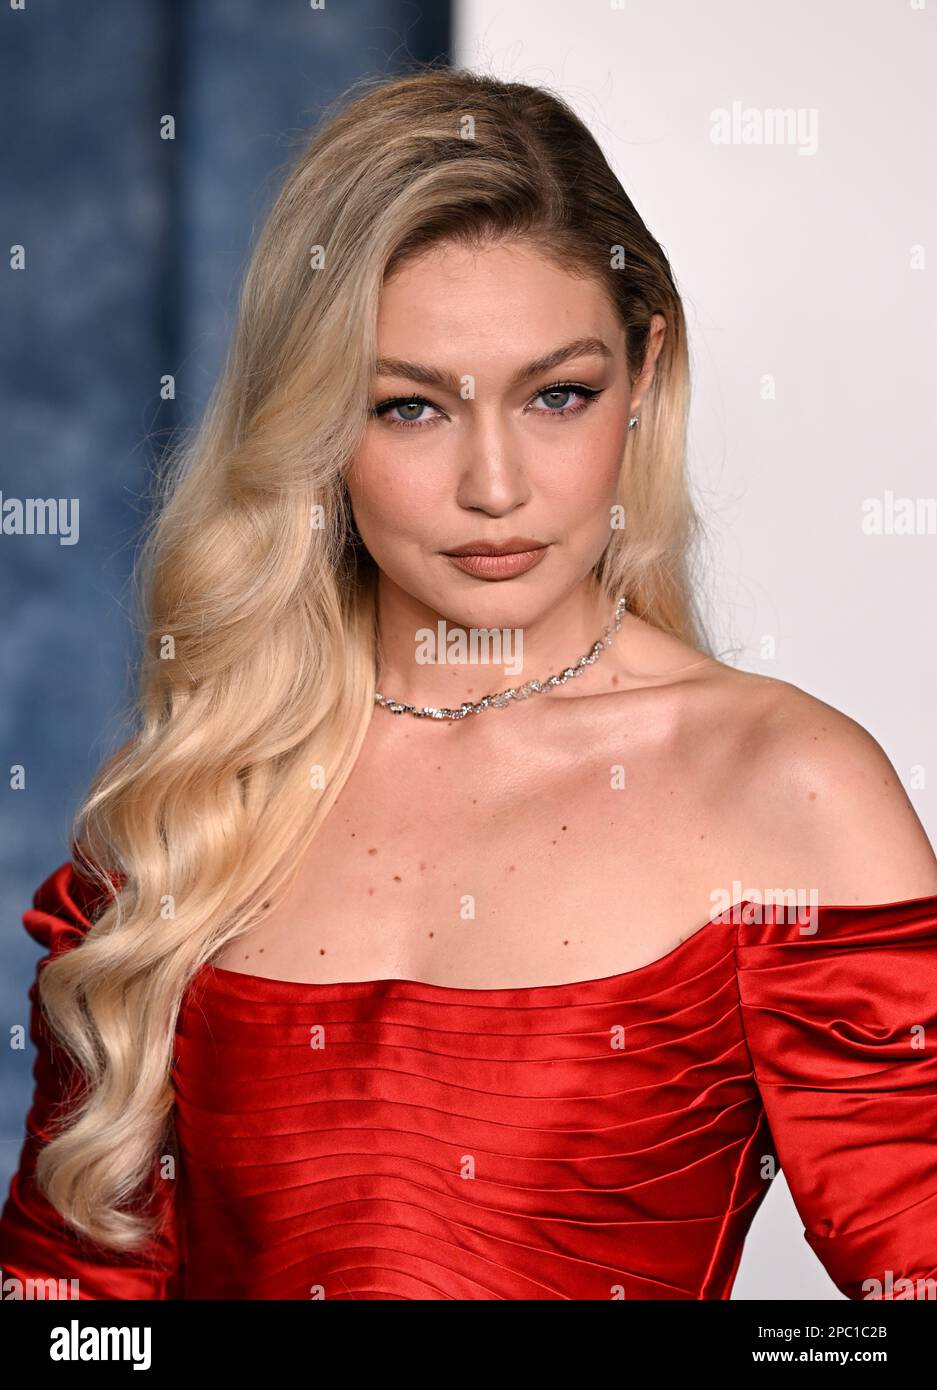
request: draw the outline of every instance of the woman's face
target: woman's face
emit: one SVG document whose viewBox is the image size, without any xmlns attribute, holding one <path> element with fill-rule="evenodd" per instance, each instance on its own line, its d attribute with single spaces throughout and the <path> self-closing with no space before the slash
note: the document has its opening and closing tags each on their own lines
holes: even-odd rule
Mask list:
<svg viewBox="0 0 937 1390">
<path fill-rule="evenodd" d="M 347 479 L 355 520 L 366 547 L 388 582 L 452 621 L 495 627 L 524 626 L 550 610 L 588 576 L 607 545 L 629 419 L 651 379 L 665 321 L 655 315 L 648 370 L 632 387 L 627 372 L 624 330 L 606 293 L 594 280 L 572 277 L 525 243 L 497 244 L 478 252 L 445 242 L 407 264 L 385 283 L 379 307 L 377 372 L 372 383 L 372 415 Z M 451 552 L 477 542 L 510 543 L 516 559 L 453 559 Z"/>
</svg>

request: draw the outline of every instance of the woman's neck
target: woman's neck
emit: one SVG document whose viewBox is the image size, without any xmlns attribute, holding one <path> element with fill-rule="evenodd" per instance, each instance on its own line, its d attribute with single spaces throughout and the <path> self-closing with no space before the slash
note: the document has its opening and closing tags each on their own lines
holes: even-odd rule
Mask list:
<svg viewBox="0 0 937 1390">
<path fill-rule="evenodd" d="M 477 600 L 466 600 L 456 613 L 444 614 L 411 596 L 381 573 L 378 582 L 377 599 L 381 649 L 377 688 L 385 697 L 419 706 L 452 707 L 535 679 L 544 680 L 575 664 L 601 637 L 614 618 L 614 605 L 592 576 L 545 611 L 518 596 L 516 606 L 503 601 L 491 604 L 482 593 Z M 613 644 L 581 676 L 551 690 L 549 698 L 586 693 L 586 685 L 595 686 L 599 668 L 612 654 Z M 511 618 L 506 622 L 490 615 L 494 612 Z"/>
</svg>

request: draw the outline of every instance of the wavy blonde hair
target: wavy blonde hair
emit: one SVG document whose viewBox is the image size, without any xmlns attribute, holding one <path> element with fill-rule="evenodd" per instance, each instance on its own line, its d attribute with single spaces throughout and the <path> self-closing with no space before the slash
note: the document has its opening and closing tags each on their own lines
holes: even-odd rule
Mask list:
<svg viewBox="0 0 937 1390">
<path fill-rule="evenodd" d="M 629 200 L 588 130 L 562 101 L 545 90 L 465 72 L 430 69 L 360 88 L 319 130 L 289 171 L 253 250 L 225 363 L 198 430 L 176 446 L 139 560 L 145 636 L 132 735 L 98 772 L 73 826 L 73 863 L 107 890 L 106 905 L 78 947 L 48 962 L 41 974 L 41 1003 L 48 1022 L 88 1080 L 78 1103 L 39 1155 L 39 1187 L 70 1224 L 103 1246 L 132 1252 L 154 1233 L 148 1210 L 137 1200 L 164 1146 L 173 1142 L 171 1070 L 177 1014 L 189 980 L 225 943 L 250 930 L 287 884 L 356 761 L 374 706 L 379 650 L 375 616 L 375 567 L 356 532 L 343 479 L 368 420 L 378 301 L 383 281 L 407 259 L 441 241 L 524 238 L 570 273 L 593 277 L 606 288 L 625 326 L 632 379 L 642 371 L 652 314 L 663 314 L 668 328 L 637 432 L 629 432 L 619 489 L 628 529 L 614 531 L 594 573 L 611 599 L 626 595 L 631 612 L 710 653 L 693 601 L 687 563 L 698 522 L 685 481 L 688 369 L 685 319 L 667 257 Z"/>
</svg>

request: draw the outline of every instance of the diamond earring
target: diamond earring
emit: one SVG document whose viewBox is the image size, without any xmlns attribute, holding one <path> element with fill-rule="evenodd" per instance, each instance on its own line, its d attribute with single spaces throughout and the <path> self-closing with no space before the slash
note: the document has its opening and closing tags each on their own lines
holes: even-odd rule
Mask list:
<svg viewBox="0 0 937 1390">
<path fill-rule="evenodd" d="M 630 431 L 637 426 L 640 417 L 636 415 L 630 418 L 628 427 Z"/>
</svg>

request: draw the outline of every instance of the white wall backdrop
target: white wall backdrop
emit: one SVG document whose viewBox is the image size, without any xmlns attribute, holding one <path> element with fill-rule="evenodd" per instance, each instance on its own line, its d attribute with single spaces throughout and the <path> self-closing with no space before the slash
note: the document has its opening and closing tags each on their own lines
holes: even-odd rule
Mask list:
<svg viewBox="0 0 937 1390">
<path fill-rule="evenodd" d="M 597 137 L 631 199 L 670 257 L 688 316 L 694 386 L 690 444 L 691 476 L 709 534 L 710 625 L 725 660 L 790 681 L 855 718 L 875 736 L 891 758 L 933 842 L 937 839 L 937 582 L 937 417 L 937 301 L 933 269 L 937 256 L 937 0 L 457 0 L 454 64 L 552 88 L 569 101 Z M 841 1298 L 808 1247 L 785 1185 L 777 1180 L 755 1220 L 734 1290 L 736 1298 Z"/>
</svg>

